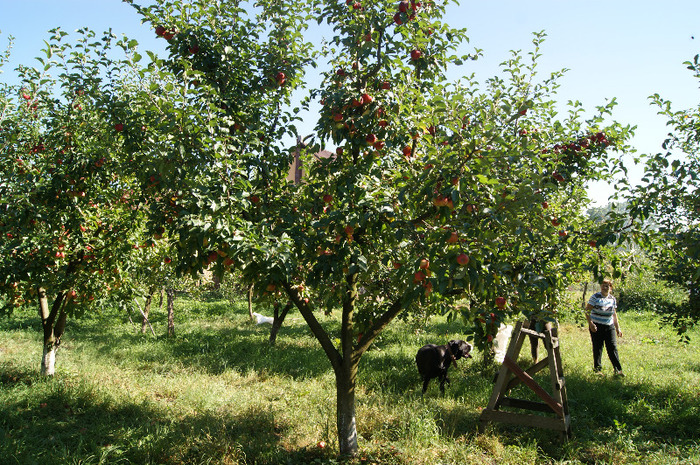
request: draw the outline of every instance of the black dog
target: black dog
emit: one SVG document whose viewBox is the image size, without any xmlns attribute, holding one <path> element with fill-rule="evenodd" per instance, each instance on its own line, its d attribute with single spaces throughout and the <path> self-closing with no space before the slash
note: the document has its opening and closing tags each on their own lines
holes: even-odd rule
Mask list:
<svg viewBox="0 0 700 465">
<path fill-rule="evenodd" d="M 450 382 L 447 376 L 447 371 L 451 363 L 461 358 L 471 358 L 470 352 L 473 346 L 461 340 L 451 340 L 448 344 L 444 345 L 427 344 L 419 349 L 416 355 L 416 363 L 420 374 L 423 380 L 423 385 L 422 394 L 426 392 L 429 381 L 433 378 L 438 378 L 440 381 L 440 391 L 444 394 L 444 389 L 445 382 Z"/>
</svg>

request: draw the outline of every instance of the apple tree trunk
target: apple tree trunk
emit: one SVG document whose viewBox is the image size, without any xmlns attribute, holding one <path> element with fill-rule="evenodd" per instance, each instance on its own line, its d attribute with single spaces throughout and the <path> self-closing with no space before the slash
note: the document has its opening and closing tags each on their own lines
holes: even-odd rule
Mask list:
<svg viewBox="0 0 700 465">
<path fill-rule="evenodd" d="M 337 430 L 340 454 L 344 456 L 355 456 L 358 452 L 358 445 L 355 404 L 355 393 L 357 369 L 357 364 L 353 363 L 350 359 L 344 359 L 336 373 L 336 390 Z"/>
<path fill-rule="evenodd" d="M 277 335 L 282 326 L 285 319 L 290 309 L 292 308 L 293 304 L 289 301 L 284 307 L 280 313 L 279 305 L 275 305 L 274 310 L 274 316 L 270 334 L 269 342 L 271 346 L 275 344 Z"/>
<path fill-rule="evenodd" d="M 175 291 L 171 288 L 166 289 L 167 301 L 167 337 L 175 337 L 174 320 L 174 309 Z"/>
<path fill-rule="evenodd" d="M 255 321 L 255 317 L 253 314 L 253 286 L 252 284 L 248 286 L 247 295 L 247 299 L 249 316 L 251 321 Z"/>
<path fill-rule="evenodd" d="M 46 376 L 53 376 L 55 372 L 56 355 L 65 329 L 66 321 L 67 316 L 63 308 L 64 294 L 59 294 L 54 301 L 50 309 L 45 289 L 39 287 L 38 291 L 39 303 L 39 314 L 42 322 L 43 338 L 43 349 L 41 365 L 41 375 Z"/>
<path fill-rule="evenodd" d="M 298 290 L 287 283 L 283 284 L 287 294 L 292 302 L 297 307 L 326 354 L 334 370 L 336 385 L 336 420 L 339 451 L 342 456 L 356 456 L 359 450 L 356 417 L 356 383 L 359 364 L 361 358 L 373 341 L 403 309 L 403 298 L 397 298 L 375 321 L 362 335 L 356 336 L 354 325 L 354 315 L 357 296 L 357 274 L 351 274 L 346 277 L 347 281 L 347 290 L 343 302 L 342 319 L 340 329 L 340 349 L 332 340 L 314 315 L 312 308 L 299 294 Z"/>
<path fill-rule="evenodd" d="M 155 292 L 155 289 L 151 288 L 146 298 L 142 315 L 141 334 L 145 334 L 149 325 L 149 315 L 152 302 L 153 296 Z"/>
</svg>

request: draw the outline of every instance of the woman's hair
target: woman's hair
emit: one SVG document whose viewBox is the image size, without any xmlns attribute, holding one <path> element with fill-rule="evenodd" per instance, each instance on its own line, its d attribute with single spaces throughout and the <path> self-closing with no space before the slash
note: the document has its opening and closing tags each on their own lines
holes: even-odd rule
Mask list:
<svg viewBox="0 0 700 465">
<path fill-rule="evenodd" d="M 610 289 L 612 289 L 614 287 L 611 279 L 604 279 L 601 284 L 603 284 L 604 283 L 609 285 Z"/>
</svg>

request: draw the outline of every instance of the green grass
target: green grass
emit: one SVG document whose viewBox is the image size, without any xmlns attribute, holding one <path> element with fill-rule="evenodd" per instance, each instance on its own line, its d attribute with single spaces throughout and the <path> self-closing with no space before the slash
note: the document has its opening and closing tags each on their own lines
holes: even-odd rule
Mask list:
<svg viewBox="0 0 700 465">
<path fill-rule="evenodd" d="M 0 319 L 0 463 L 7 464 L 166 464 L 223 464 L 336 463 L 334 378 L 328 362 L 297 313 L 291 313 L 273 348 L 267 342 L 269 327 L 250 324 L 244 304 L 236 307 L 223 302 L 176 300 L 176 338 L 165 338 L 165 313 L 155 308 L 153 323 L 159 337 L 140 334 L 124 315 L 107 313 L 69 322 L 53 380 L 38 376 L 41 353 L 39 322 L 33 309 L 20 311 L 10 319 Z M 589 334 L 577 323 L 563 322 L 559 333 L 574 437 L 563 444 L 555 432 L 502 425 L 491 425 L 485 434 L 477 434 L 479 414 L 491 394 L 492 375 L 484 376 L 479 356 L 452 369 L 446 395 L 442 398 L 434 381 L 424 398 L 413 358 L 418 348 L 428 342 L 443 343 L 460 335 L 461 325 L 436 318 L 427 325 L 397 320 L 363 358 L 356 402 L 361 454 L 356 463 L 409 464 L 638 463 L 687 464 L 700 462 L 700 353 L 696 328 L 690 345 L 679 344 L 671 330 L 659 329 L 656 314 L 627 312 L 619 316 L 625 333 L 619 348 L 627 378 L 614 378 L 608 361 L 604 360 L 605 377 L 593 375 Z M 329 446 L 320 450 L 318 441 L 325 441 Z"/>
</svg>

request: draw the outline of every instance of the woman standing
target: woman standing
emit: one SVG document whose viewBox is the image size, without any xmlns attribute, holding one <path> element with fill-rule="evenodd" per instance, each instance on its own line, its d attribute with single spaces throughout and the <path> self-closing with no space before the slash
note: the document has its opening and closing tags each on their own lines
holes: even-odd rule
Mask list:
<svg viewBox="0 0 700 465">
<path fill-rule="evenodd" d="M 611 280 L 605 279 L 601 284 L 601 291 L 592 295 L 586 307 L 586 316 L 588 323 L 592 341 L 594 364 L 594 371 L 599 374 L 602 369 L 602 352 L 604 344 L 606 351 L 615 371 L 615 376 L 624 376 L 620 362 L 617 347 L 617 337 L 622 337 L 623 334 L 620 328 L 616 310 L 617 306 L 615 297 L 611 293 L 613 285 Z"/>
</svg>

